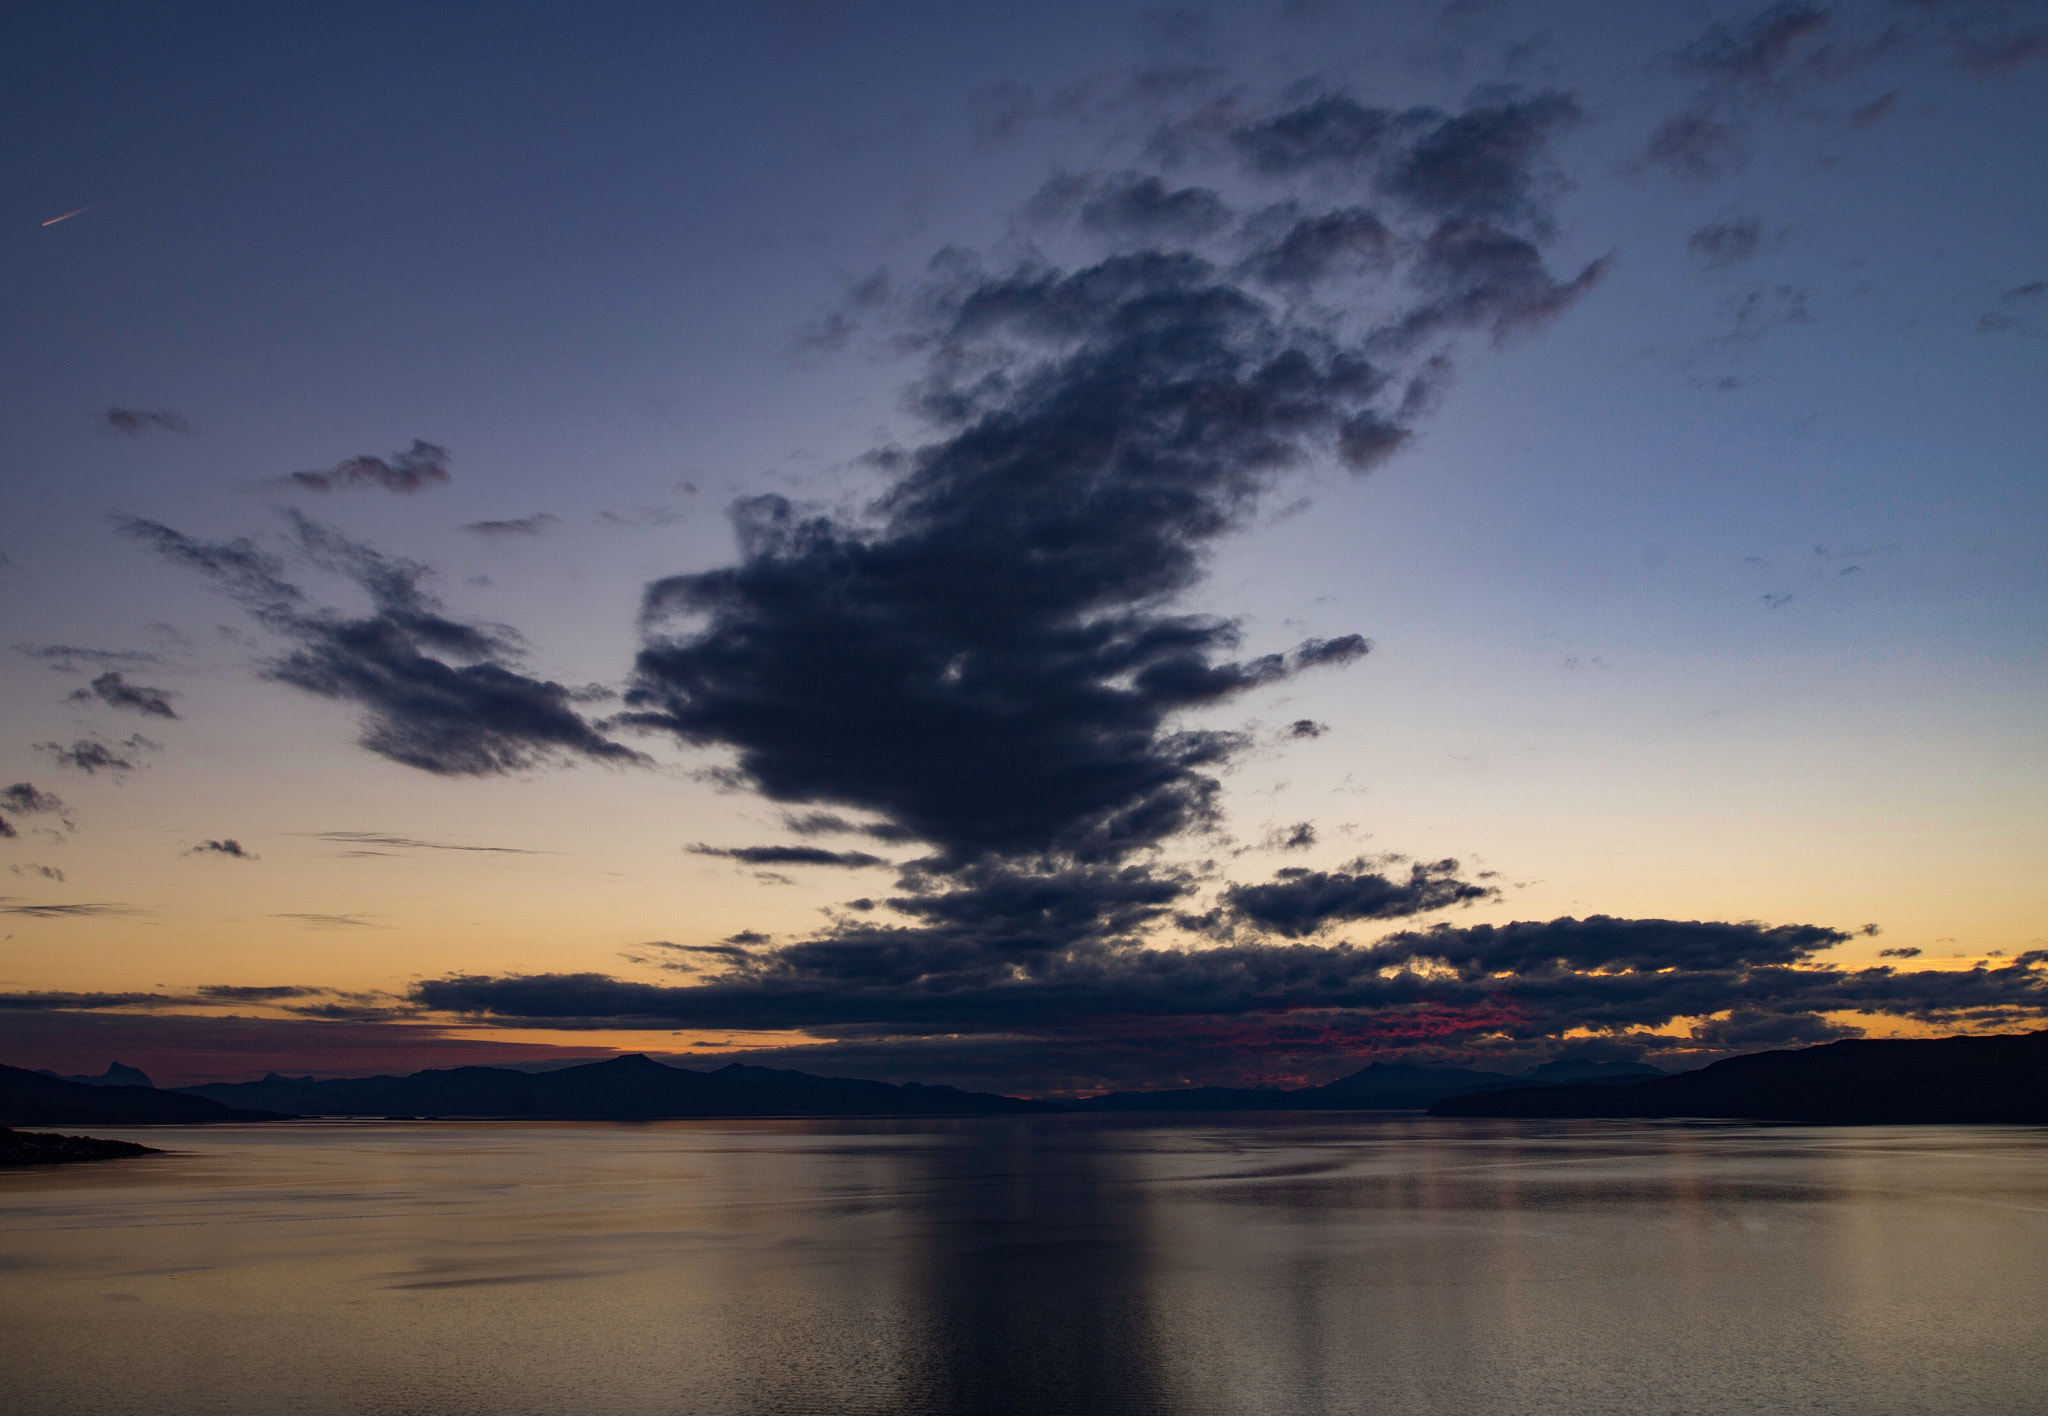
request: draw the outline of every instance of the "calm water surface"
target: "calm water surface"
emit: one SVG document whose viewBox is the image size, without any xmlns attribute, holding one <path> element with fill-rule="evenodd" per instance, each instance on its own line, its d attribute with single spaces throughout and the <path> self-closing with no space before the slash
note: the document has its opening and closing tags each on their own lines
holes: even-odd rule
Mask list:
<svg viewBox="0 0 2048 1416">
<path fill-rule="evenodd" d="M 0 1174 L 0 1405 L 10 1414 L 346 1413 L 898 1413 L 1500 1413 L 2019 1413 L 2048 1411 L 2048 1131 L 2018 1128 L 1817 1130 L 1637 1123 L 1519 1123 L 1328 1115 L 889 1122 L 339 1123 L 115 1132 L 177 1152 L 141 1161 Z"/>
</svg>

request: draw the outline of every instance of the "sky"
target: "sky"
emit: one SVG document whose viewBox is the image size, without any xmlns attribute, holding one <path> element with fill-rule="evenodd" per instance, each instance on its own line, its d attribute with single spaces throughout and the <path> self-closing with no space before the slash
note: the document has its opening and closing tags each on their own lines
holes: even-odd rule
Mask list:
<svg viewBox="0 0 2048 1416">
<path fill-rule="evenodd" d="M 1516 1069 L 1567 1056 L 1689 1066 L 1729 1053 L 1855 1037 L 2037 1029 L 2048 1009 L 2048 760 L 2043 731 L 2048 427 L 2048 6 L 2005 0 L 1642 6 L 1548 3 L 998 4 L 814 2 L 722 6 L 18 4 L 5 21 L 0 560 L 0 1062 L 83 1073 L 117 1058 L 167 1083 L 602 1057 L 621 1051 L 1048 1095 L 1184 1085 L 1320 1083 L 1380 1060 Z"/>
</svg>

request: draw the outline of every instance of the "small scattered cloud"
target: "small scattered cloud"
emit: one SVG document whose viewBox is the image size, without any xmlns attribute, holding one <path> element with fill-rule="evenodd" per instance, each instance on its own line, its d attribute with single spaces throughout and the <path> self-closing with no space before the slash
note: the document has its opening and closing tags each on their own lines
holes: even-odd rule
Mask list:
<svg viewBox="0 0 2048 1416">
<path fill-rule="evenodd" d="M 32 863 L 10 866 L 10 873 L 20 877 L 45 879 L 58 883 L 64 883 L 66 879 L 65 873 L 59 868 Z"/>
<path fill-rule="evenodd" d="M 291 833 L 301 837 L 360 847 L 384 847 L 396 850 L 423 850 L 505 854 L 532 855 L 548 853 L 524 848 L 440 842 L 381 832 L 337 830 Z"/>
<path fill-rule="evenodd" d="M 193 431 L 184 416 L 175 409 L 167 408 L 150 409 L 110 407 L 99 417 L 100 424 L 108 430 L 137 438 L 152 432 L 163 432 L 189 436 Z"/>
<path fill-rule="evenodd" d="M 15 652 L 43 662 L 55 671 L 69 673 L 83 672 L 83 665 L 103 669 L 114 665 L 139 666 L 161 662 L 161 656 L 147 651 L 94 649 L 68 645 L 37 645 L 24 643 L 12 646 Z"/>
<path fill-rule="evenodd" d="M 1910 959 L 1921 956 L 1924 950 L 1915 946 L 1887 947 L 1879 951 L 1879 957 L 1889 958 Z"/>
<path fill-rule="evenodd" d="M 488 539 L 500 539 L 516 537 L 534 537 L 543 534 L 550 526 L 558 524 L 560 519 L 551 513 L 539 512 L 527 517 L 502 520 L 483 520 L 465 524 L 463 530 Z"/>
<path fill-rule="evenodd" d="M 108 670 L 91 681 L 89 687 L 79 689 L 68 695 L 69 701 L 88 702 L 96 700 L 110 707 L 168 719 L 176 719 L 178 715 L 171 706 L 171 700 L 180 696 L 171 690 L 128 683 L 120 670 Z"/>
<path fill-rule="evenodd" d="M 374 923 L 372 916 L 360 913 L 342 914 L 307 912 L 285 912 L 272 914 L 271 918 L 294 921 L 305 928 L 319 930 L 375 929 L 388 927 Z"/>
<path fill-rule="evenodd" d="M 117 777 L 136 770 L 136 757 L 143 753 L 158 751 L 162 745 L 138 733 L 113 744 L 97 739 L 77 739 L 69 747 L 55 741 L 35 744 L 37 750 L 49 753 L 59 766 L 82 772 L 90 776 L 104 772 Z"/>
<path fill-rule="evenodd" d="M 700 843 L 685 848 L 692 854 L 730 859 L 747 865 L 814 865 L 857 868 L 891 865 L 890 861 L 869 853 L 853 851 L 839 852 L 809 846 L 772 845 L 745 847 L 715 847 Z M 777 883 L 787 883 L 778 877 Z"/>
<path fill-rule="evenodd" d="M 1767 593 L 1761 596 L 1762 602 L 1767 609 L 1775 611 L 1783 608 L 1793 602 L 1794 596 L 1790 593 L 1775 594 Z"/>
<path fill-rule="evenodd" d="M 1893 111 L 1903 93 L 1903 89 L 1894 89 L 1853 110 L 1849 122 L 1851 128 L 1861 130 L 1876 124 Z"/>
<path fill-rule="evenodd" d="M 411 494 L 450 480 L 448 448 L 416 438 L 408 449 L 392 454 L 389 459 L 364 454 L 347 458 L 330 468 L 296 472 L 274 479 L 271 484 L 324 493 L 373 485 L 397 494 Z"/>
<path fill-rule="evenodd" d="M 1328 724 L 1305 718 L 1292 722 L 1287 731 L 1287 737 L 1294 739 L 1312 739 L 1320 737 L 1329 731 Z"/>
<path fill-rule="evenodd" d="M 139 912 L 125 904 L 97 902 L 78 903 L 24 904 L 0 904 L 0 913 L 37 918 L 89 918 L 133 915 Z"/>
<path fill-rule="evenodd" d="M 260 858 L 247 850 L 234 838 L 204 840 L 186 851 L 186 855 L 214 855 L 243 860 L 255 860 Z"/>
<path fill-rule="evenodd" d="M 1756 216 L 1710 223 L 1695 230 L 1688 239 L 1688 249 L 1702 264 L 1711 269 L 1725 268 L 1748 260 L 1756 254 L 1762 243 L 1761 221 Z"/>
</svg>

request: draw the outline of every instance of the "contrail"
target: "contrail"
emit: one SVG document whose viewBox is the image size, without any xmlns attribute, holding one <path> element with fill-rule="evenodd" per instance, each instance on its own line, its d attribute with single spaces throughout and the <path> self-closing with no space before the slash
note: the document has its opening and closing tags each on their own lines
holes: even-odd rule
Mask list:
<svg viewBox="0 0 2048 1416">
<path fill-rule="evenodd" d="M 93 208 L 89 205 L 63 214 L 40 223 L 43 228 L 69 219 Z"/>
</svg>

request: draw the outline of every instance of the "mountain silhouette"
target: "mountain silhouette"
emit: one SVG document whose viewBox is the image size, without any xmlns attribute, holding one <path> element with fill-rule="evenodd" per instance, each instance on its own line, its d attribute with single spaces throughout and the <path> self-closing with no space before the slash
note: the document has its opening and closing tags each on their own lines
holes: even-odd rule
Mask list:
<svg viewBox="0 0 2048 1416">
<path fill-rule="evenodd" d="M 0 1126 L 33 1125 L 148 1125 L 285 1119 L 276 1111 L 237 1108 L 212 1099 L 144 1086 L 72 1081 L 29 1070 L 0 1065 Z"/>
<path fill-rule="evenodd" d="M 96 1076 L 62 1075 L 48 1069 L 37 1069 L 39 1075 L 55 1077 L 61 1080 L 96 1086 L 129 1086 L 154 1087 L 153 1081 L 139 1069 L 115 1061 L 110 1063 L 104 1072 Z"/>
<path fill-rule="evenodd" d="M 1805 1049 L 1757 1053 L 1727 1059 L 1696 1071 L 1620 1086 L 1564 1085 L 1478 1092 L 1441 1099 L 1428 1109 L 1434 1117 L 1603 1118 L 1689 1117 L 1744 1119 L 1819 1125 L 2012 1123 L 2048 1125 L 2048 1030 L 2024 1035 L 1843 1041 Z"/>
<path fill-rule="evenodd" d="M 7 1168 L 92 1161 L 163 1153 L 156 1148 L 124 1141 L 23 1131 L 0 1128 L 0 1168 Z"/>
<path fill-rule="evenodd" d="M 1051 1104 L 935 1086 L 825 1077 L 733 1063 L 710 1073 L 675 1067 L 635 1054 L 539 1074 L 483 1066 L 425 1071 L 409 1075 L 321 1081 L 270 1075 L 257 1082 L 200 1085 L 181 1090 L 198 1099 L 329 1116 L 597 1119 L 655 1119 L 701 1117 L 1010 1114 L 1051 1112 L 1065 1109 Z"/>
</svg>

